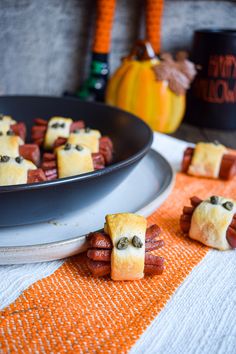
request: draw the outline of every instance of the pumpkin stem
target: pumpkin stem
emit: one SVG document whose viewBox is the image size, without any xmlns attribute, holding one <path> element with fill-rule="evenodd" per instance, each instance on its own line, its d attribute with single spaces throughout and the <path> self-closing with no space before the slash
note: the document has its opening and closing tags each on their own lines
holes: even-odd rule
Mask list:
<svg viewBox="0 0 236 354">
<path fill-rule="evenodd" d="M 127 59 L 134 60 L 138 60 L 140 61 L 152 59 L 156 57 L 155 53 L 152 47 L 151 43 L 145 40 L 138 40 L 135 44 L 131 52 L 127 57 Z"/>
</svg>

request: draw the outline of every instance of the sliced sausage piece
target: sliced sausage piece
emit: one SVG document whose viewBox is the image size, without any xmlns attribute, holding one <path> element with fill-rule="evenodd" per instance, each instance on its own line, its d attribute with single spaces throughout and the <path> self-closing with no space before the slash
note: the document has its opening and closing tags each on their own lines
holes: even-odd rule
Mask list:
<svg viewBox="0 0 236 354">
<path fill-rule="evenodd" d="M 93 275 L 93 276 L 97 276 L 97 277 L 109 275 L 111 271 L 111 266 L 109 262 L 96 261 L 90 260 L 92 259 L 87 258 L 87 266 Z M 164 265 L 149 264 L 145 264 L 144 269 L 144 273 L 150 275 L 158 275 L 162 274 L 164 269 Z"/>
<path fill-rule="evenodd" d="M 227 230 L 226 237 L 228 242 L 232 248 L 236 248 L 236 231 L 233 227 L 229 226 L 229 228 Z"/>
<path fill-rule="evenodd" d="M 146 242 L 145 245 L 145 251 L 148 252 L 156 250 L 164 246 L 164 241 L 162 240 L 153 240 L 149 242 Z"/>
<path fill-rule="evenodd" d="M 43 154 L 43 161 L 52 161 L 56 160 L 56 155 L 53 153 L 49 153 L 47 152 Z"/>
<path fill-rule="evenodd" d="M 185 214 L 192 215 L 195 209 L 195 207 L 192 207 L 184 206 L 183 210 L 183 214 Z"/>
<path fill-rule="evenodd" d="M 25 123 L 21 122 L 11 125 L 11 129 L 15 134 L 16 135 L 20 137 L 21 137 L 21 138 L 24 142 L 26 138 L 26 132 L 27 132 Z"/>
<path fill-rule="evenodd" d="M 155 224 L 147 228 L 146 233 L 146 237 L 145 235 L 146 241 L 148 240 L 151 240 L 159 236 L 161 232 L 161 230 L 159 226 Z"/>
<path fill-rule="evenodd" d="M 163 273 L 164 269 L 164 265 L 151 265 L 147 264 L 147 266 L 145 263 L 144 271 L 145 275 L 161 275 Z"/>
<path fill-rule="evenodd" d="M 83 120 L 78 120 L 80 121 L 76 121 L 72 122 L 71 126 L 70 127 L 70 132 L 72 132 L 78 129 L 82 129 L 85 128 L 85 124 Z"/>
<path fill-rule="evenodd" d="M 33 144 L 25 144 L 19 146 L 19 152 L 20 156 L 21 156 L 25 159 L 32 161 L 36 166 L 39 166 L 40 160 L 40 150 L 38 146 L 39 145 Z"/>
<path fill-rule="evenodd" d="M 229 179 L 233 178 L 236 174 L 236 156 L 232 155 L 224 155 L 222 159 L 222 160 L 219 173 L 219 178 L 228 180 Z"/>
<path fill-rule="evenodd" d="M 197 197 L 198 196 L 194 196 L 190 198 L 191 204 L 193 207 L 197 207 L 202 201 L 203 200 Z"/>
<path fill-rule="evenodd" d="M 28 178 L 27 183 L 31 183 L 42 182 L 47 180 L 45 175 L 42 169 L 38 169 L 34 170 L 29 170 L 28 173 Z"/>
<path fill-rule="evenodd" d="M 53 145 L 54 148 L 56 148 L 60 146 L 65 145 L 67 141 L 67 138 L 62 137 L 58 137 L 55 141 Z"/>
<path fill-rule="evenodd" d="M 48 126 L 46 125 L 48 125 L 48 121 L 41 118 L 35 118 L 35 120 L 34 121 L 36 125 Z"/>
</svg>

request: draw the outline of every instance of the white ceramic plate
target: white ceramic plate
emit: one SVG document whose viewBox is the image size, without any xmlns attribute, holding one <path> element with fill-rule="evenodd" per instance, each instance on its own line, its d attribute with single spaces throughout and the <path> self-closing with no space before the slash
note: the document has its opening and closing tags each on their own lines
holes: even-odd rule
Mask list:
<svg viewBox="0 0 236 354">
<path fill-rule="evenodd" d="M 72 214 L 62 217 L 58 220 L 32 225 L 0 229 L 0 264 L 16 264 L 46 261 L 64 258 L 86 250 L 86 234 L 92 231 L 102 228 L 104 221 L 104 216 L 109 213 L 124 212 L 136 212 L 144 216 L 150 215 L 155 209 L 159 207 L 171 192 L 174 180 L 174 173 L 168 162 L 158 152 L 151 150 L 122 184 L 121 184 L 111 193 L 93 205 L 77 213 Z"/>
</svg>

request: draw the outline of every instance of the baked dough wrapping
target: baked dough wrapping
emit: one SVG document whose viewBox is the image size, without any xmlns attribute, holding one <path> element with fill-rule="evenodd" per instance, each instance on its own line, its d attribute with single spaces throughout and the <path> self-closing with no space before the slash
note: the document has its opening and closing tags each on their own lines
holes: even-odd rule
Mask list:
<svg viewBox="0 0 236 354">
<path fill-rule="evenodd" d="M 57 159 L 58 174 L 59 178 L 62 178 L 89 172 L 94 171 L 93 162 L 91 152 L 87 147 L 83 146 L 79 146 L 79 150 L 77 145 L 66 144 L 56 149 Z M 66 149 L 66 147 L 67 146 L 70 148 Z"/>
<path fill-rule="evenodd" d="M 28 171 L 37 169 L 37 167 L 30 161 L 24 159 L 20 159 L 20 162 L 17 162 L 15 158 L 6 156 L 4 157 L 8 160 L 3 162 L 2 160 L 4 156 L 0 158 L 0 186 L 4 186 L 13 185 L 23 184 L 27 183 L 28 175 Z"/>
<path fill-rule="evenodd" d="M 10 130 L 11 125 L 18 123 L 14 120 L 13 120 L 11 116 L 4 115 L 0 115 L 0 131 L 4 134 L 9 130 Z"/>
<path fill-rule="evenodd" d="M 52 149 L 54 144 L 54 143 L 58 137 L 68 138 L 70 133 L 70 127 L 73 121 L 71 118 L 58 117 L 56 116 L 54 117 L 53 117 L 49 120 L 47 130 L 45 135 L 44 146 L 45 149 Z"/>
<path fill-rule="evenodd" d="M 147 226 L 147 222 L 145 218 L 141 216 L 133 214 L 127 213 L 123 213 L 119 214 L 112 214 L 106 216 L 106 222 L 104 230 L 108 233 L 111 239 L 113 246 L 111 257 L 111 278 L 114 280 L 134 280 L 143 278 L 144 274 L 145 248 L 145 235 Z M 119 241 L 122 237 L 128 238 L 129 243 L 127 249 L 118 249 L 117 245 Z M 133 246 L 132 242 L 133 236 L 137 236 L 140 240 L 143 246 L 139 248 Z"/>
<path fill-rule="evenodd" d="M 2 135 L 0 137 L 0 156 L 3 155 L 12 156 L 10 157 L 15 157 L 19 156 L 19 146 L 24 144 L 23 140 L 18 136 L 12 135 L 14 136 Z"/>
<path fill-rule="evenodd" d="M 192 216 L 191 220 L 191 224 L 189 233 L 189 237 L 195 240 L 199 241 L 208 246 L 222 250 L 227 250 L 231 249 L 226 237 L 227 230 L 232 221 L 234 215 L 236 211 L 236 204 L 234 200 L 227 198 L 222 197 L 218 197 L 218 204 L 212 204 L 209 199 L 205 200 L 198 205 L 195 209 Z M 226 209 L 223 204 L 227 202 L 231 202 L 233 206 L 231 210 Z"/>
<path fill-rule="evenodd" d="M 227 150 L 222 144 L 204 143 L 201 142 L 195 145 L 194 154 L 191 163 L 188 169 L 188 174 L 195 176 L 202 176 L 212 178 L 218 178 L 221 164 L 223 156 L 227 151 Z"/>
<path fill-rule="evenodd" d="M 78 131 L 71 133 L 68 139 L 68 143 L 73 144 L 78 144 L 83 145 L 90 149 L 92 153 L 96 153 L 99 152 L 99 140 L 101 136 L 101 133 L 97 130 L 90 129 L 86 128 L 87 129 L 79 129 Z"/>
</svg>

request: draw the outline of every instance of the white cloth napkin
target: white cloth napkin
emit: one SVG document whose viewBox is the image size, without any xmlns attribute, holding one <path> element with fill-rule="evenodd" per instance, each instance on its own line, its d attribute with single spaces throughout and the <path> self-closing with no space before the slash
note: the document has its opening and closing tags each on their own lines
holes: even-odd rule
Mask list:
<svg viewBox="0 0 236 354">
<path fill-rule="evenodd" d="M 156 318 L 133 347 L 130 353 L 163 353 L 167 354 L 216 353 L 236 353 L 236 256 L 235 251 L 223 252 L 211 251 L 192 272 L 178 289 L 161 313 Z M 62 265 L 63 261 L 56 261 L 33 264 L 5 266 L 0 266 L 0 308 L 3 308 L 12 302 L 28 287 L 36 281 L 52 274 L 56 269 Z M 179 169 L 181 158 L 187 143 L 155 132 L 153 147 L 166 157 L 175 169 Z"/>
</svg>

